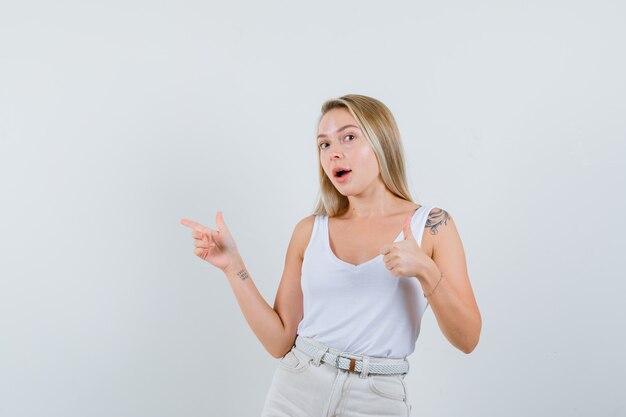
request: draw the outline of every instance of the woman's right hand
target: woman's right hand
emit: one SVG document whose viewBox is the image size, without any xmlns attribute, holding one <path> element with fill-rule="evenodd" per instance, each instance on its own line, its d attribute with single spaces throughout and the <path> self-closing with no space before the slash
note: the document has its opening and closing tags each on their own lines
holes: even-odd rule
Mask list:
<svg viewBox="0 0 626 417">
<path fill-rule="evenodd" d="M 224 271 L 231 265 L 241 259 L 235 242 L 224 222 L 221 211 L 216 214 L 216 220 L 217 228 L 213 230 L 201 224 L 191 220 L 185 219 L 180 220 L 182 224 L 193 229 L 192 234 L 194 241 L 195 248 L 194 252 L 197 256 Z"/>
</svg>

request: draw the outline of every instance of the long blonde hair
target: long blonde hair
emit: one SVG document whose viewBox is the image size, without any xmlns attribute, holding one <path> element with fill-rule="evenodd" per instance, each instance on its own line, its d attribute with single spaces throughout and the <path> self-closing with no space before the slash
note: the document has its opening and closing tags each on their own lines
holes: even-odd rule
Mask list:
<svg viewBox="0 0 626 417">
<path fill-rule="evenodd" d="M 317 125 L 328 111 L 337 108 L 346 108 L 356 120 L 377 157 L 380 173 L 384 184 L 395 195 L 405 200 L 413 202 L 407 184 L 404 159 L 404 154 L 399 131 L 395 120 L 391 112 L 383 103 L 378 100 L 367 96 L 350 94 L 337 98 L 328 100 L 322 105 L 321 112 Z M 313 214 L 323 214 L 331 217 L 345 212 L 348 208 L 349 203 L 348 198 L 340 193 L 335 187 L 322 168 L 319 149 L 317 149 L 319 172 L 320 192 Z"/>
</svg>

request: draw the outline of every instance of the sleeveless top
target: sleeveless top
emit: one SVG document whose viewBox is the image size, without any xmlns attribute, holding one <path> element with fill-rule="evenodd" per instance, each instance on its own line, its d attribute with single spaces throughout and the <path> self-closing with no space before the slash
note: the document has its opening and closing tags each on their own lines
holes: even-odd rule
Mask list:
<svg viewBox="0 0 626 417">
<path fill-rule="evenodd" d="M 304 254 L 301 273 L 304 315 L 298 327 L 298 335 L 311 338 L 338 350 L 359 355 L 388 358 L 404 358 L 414 351 L 422 317 L 429 303 L 424 294 L 417 277 L 396 277 L 383 264 L 383 254 L 357 265 L 353 265 L 338 258 L 332 251 L 330 246 L 327 215 L 316 215 L 309 243 Z M 422 206 L 415 211 L 411 220 L 411 229 L 420 247 L 428 215 L 434 206 Z M 403 241 L 404 235 L 401 230 L 394 242 Z"/>
</svg>

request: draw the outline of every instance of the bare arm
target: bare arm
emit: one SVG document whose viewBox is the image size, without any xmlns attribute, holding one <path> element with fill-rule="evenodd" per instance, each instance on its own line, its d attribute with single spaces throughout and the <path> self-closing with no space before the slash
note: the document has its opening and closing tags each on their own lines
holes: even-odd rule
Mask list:
<svg viewBox="0 0 626 417">
<path fill-rule="evenodd" d="M 444 209 L 433 209 L 429 215 L 425 231 L 433 241 L 433 261 L 430 266 L 419 279 L 426 295 L 433 293 L 428 298 L 432 309 L 442 332 L 452 345 L 466 353 L 472 352 L 478 343 L 482 325 L 481 316 L 469 280 L 463 246 L 453 219 Z"/>
<path fill-rule="evenodd" d="M 241 258 L 231 268 L 224 271 L 243 314 L 245 318 L 252 330 L 268 352 L 275 357 L 280 357 L 281 348 L 286 342 L 287 336 L 285 328 L 279 315 L 265 300 L 258 290 L 247 270 Z"/>
<path fill-rule="evenodd" d="M 229 253 L 221 263 L 214 260 L 218 257 L 210 254 L 203 256 L 210 248 L 219 248 L 219 235 L 209 229 L 194 222 L 183 220 L 183 224 L 194 227 L 192 234 L 196 239 L 196 254 L 223 270 L 230 284 L 237 301 L 245 318 L 252 330 L 268 352 L 274 357 L 279 358 L 285 355 L 293 345 L 296 337 L 297 327 L 302 317 L 302 296 L 300 284 L 300 278 L 303 253 L 311 233 L 313 216 L 309 216 L 298 223 L 294 231 L 286 253 L 284 272 L 278 289 L 274 309 L 269 305 L 259 292 L 234 244 L 234 239 L 229 252 L 228 241 L 224 245 L 224 251 Z M 232 238 L 224 226 L 222 232 L 227 240 Z M 218 230 L 221 222 L 218 217 Z"/>
</svg>

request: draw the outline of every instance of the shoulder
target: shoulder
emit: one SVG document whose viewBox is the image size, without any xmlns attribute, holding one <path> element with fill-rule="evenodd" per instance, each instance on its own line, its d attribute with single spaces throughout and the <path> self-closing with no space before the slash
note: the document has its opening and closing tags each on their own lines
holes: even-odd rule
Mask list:
<svg viewBox="0 0 626 417">
<path fill-rule="evenodd" d="M 422 239 L 422 244 L 423 248 L 430 256 L 432 258 L 438 250 L 449 242 L 458 238 L 458 234 L 451 214 L 446 210 L 440 207 L 432 206 L 427 216 Z"/>
<path fill-rule="evenodd" d="M 315 220 L 316 216 L 314 215 L 310 215 L 300 220 L 296 225 L 294 229 L 294 234 L 310 234 L 314 225 Z"/>
<path fill-rule="evenodd" d="M 443 229 L 447 226 L 452 224 L 453 220 L 449 212 L 442 208 L 434 206 L 430 209 L 425 226 L 425 230 L 429 233 L 427 234 L 436 235 Z"/>
<path fill-rule="evenodd" d="M 304 252 L 310 240 L 316 216 L 314 215 L 309 215 L 298 222 L 295 227 L 293 233 L 292 237 L 292 241 L 298 254 L 302 257 L 304 256 Z"/>
</svg>

